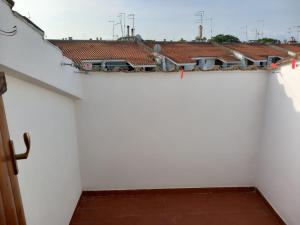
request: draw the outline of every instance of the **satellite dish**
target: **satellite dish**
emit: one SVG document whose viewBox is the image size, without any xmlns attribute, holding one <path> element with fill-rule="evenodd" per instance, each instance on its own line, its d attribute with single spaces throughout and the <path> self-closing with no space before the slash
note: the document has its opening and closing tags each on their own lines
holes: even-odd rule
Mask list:
<svg viewBox="0 0 300 225">
<path fill-rule="evenodd" d="M 156 53 L 160 53 L 161 51 L 161 45 L 159 44 L 155 44 L 154 47 L 154 52 Z"/>
<path fill-rule="evenodd" d="M 143 40 L 140 34 L 138 34 L 137 33 L 136 38 L 138 41 L 143 41 Z"/>
</svg>

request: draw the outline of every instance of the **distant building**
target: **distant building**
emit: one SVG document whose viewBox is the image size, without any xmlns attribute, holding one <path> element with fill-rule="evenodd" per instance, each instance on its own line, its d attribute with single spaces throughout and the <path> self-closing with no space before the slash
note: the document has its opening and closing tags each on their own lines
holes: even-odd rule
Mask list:
<svg viewBox="0 0 300 225">
<path fill-rule="evenodd" d="M 296 56 L 297 53 L 300 53 L 300 44 L 277 44 L 279 45 L 275 45 L 271 46 L 277 48 L 275 49 L 280 49 L 286 51 L 287 51 L 287 53 L 291 56 Z"/>
<path fill-rule="evenodd" d="M 157 58 L 158 58 L 162 68 L 165 71 L 170 71 L 177 70 L 181 67 L 184 67 L 185 70 L 193 70 L 197 69 L 204 70 L 209 70 L 222 68 L 226 68 L 232 66 L 236 66 L 240 65 L 239 59 L 234 56 L 231 52 L 220 47 L 214 46 L 213 44 L 209 43 L 183 42 L 145 42 L 146 45 L 153 49 Z M 159 52 L 155 51 L 155 47 L 159 46 Z"/>
<path fill-rule="evenodd" d="M 232 51 L 234 55 L 242 61 L 242 65 L 243 67 L 252 66 L 256 66 L 261 68 L 266 67 L 284 58 L 288 57 L 288 53 L 281 50 L 275 49 L 267 45 L 263 44 L 260 44 L 254 43 L 252 44 L 231 44 L 223 45 Z"/>
<path fill-rule="evenodd" d="M 52 43 L 60 48 L 65 56 L 71 59 L 84 70 L 97 71 L 153 71 L 156 67 L 156 63 L 153 56 L 151 52 L 144 47 L 145 46 L 139 44 L 135 41 L 110 41 L 88 40 L 50 40 Z"/>
<path fill-rule="evenodd" d="M 151 41 L 143 41 L 139 35 L 125 39 L 114 41 L 90 40 L 75 40 L 71 39 L 65 40 L 49 40 L 54 44 L 60 48 L 65 56 L 73 60 L 76 65 L 81 69 L 87 71 L 156 71 L 160 70 L 168 72 L 173 71 L 177 71 L 182 68 L 187 71 L 200 70 L 206 71 L 209 70 L 254 69 L 265 68 L 276 62 L 289 56 L 293 56 L 300 51 L 300 44 L 284 44 L 272 45 L 253 43 L 236 43 L 220 45 L 215 43 L 187 42 L 171 42 L 165 41 L 161 42 Z"/>
</svg>

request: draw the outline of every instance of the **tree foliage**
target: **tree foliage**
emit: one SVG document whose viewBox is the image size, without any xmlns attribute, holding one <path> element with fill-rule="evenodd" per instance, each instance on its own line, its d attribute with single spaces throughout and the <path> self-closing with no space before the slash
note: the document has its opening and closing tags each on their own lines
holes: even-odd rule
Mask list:
<svg viewBox="0 0 300 225">
<path fill-rule="evenodd" d="M 213 39 L 210 39 L 214 42 L 221 43 L 240 43 L 240 42 L 239 38 L 236 37 L 232 35 L 228 35 L 220 34 L 218 35 L 217 35 L 211 38 Z"/>
<path fill-rule="evenodd" d="M 260 38 L 262 39 L 258 39 L 257 42 L 267 44 L 267 43 L 272 44 L 279 44 L 280 42 L 281 41 L 276 39 L 270 38 Z"/>
</svg>

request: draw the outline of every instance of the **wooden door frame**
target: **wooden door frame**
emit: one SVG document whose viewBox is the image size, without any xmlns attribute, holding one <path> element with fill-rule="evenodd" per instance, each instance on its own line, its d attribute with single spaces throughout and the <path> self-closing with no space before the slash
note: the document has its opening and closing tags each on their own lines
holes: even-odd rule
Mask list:
<svg viewBox="0 0 300 225">
<path fill-rule="evenodd" d="M 5 159 L 4 163 L 6 164 L 9 181 L 8 185 L 12 192 L 12 200 L 14 203 L 14 209 L 9 209 L 16 212 L 10 214 L 10 216 L 16 216 L 16 219 L 11 218 L 10 217 L 11 221 L 17 220 L 17 225 L 26 225 L 25 217 L 21 197 L 19 186 L 18 179 L 14 172 L 13 163 L 13 157 L 10 150 L 9 144 L 9 140 L 10 140 L 8 127 L 6 117 L 2 95 L 7 91 L 7 87 L 4 73 L 0 71 L 0 120 L 1 142 L 3 142 L 3 150 L 4 150 L 3 154 Z M 0 209 L 7 210 L 5 205 L 0 204 Z M 5 197 L 7 198 L 9 196 L 2 196 L 0 192 L 0 200 Z"/>
</svg>

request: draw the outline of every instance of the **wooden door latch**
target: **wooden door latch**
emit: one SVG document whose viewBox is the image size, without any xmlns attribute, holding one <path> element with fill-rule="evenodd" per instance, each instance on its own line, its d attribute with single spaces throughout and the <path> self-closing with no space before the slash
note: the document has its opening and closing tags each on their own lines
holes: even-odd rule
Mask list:
<svg viewBox="0 0 300 225">
<path fill-rule="evenodd" d="M 17 160 L 22 160 L 27 159 L 30 151 L 31 142 L 30 140 L 30 136 L 27 132 L 23 134 L 23 138 L 25 143 L 26 149 L 27 150 L 23 153 L 17 154 L 15 153 L 14 144 L 12 140 L 9 141 L 9 145 L 12 157 L 13 168 L 14 170 L 15 175 L 17 175 L 19 170 L 18 171 Z"/>
</svg>

